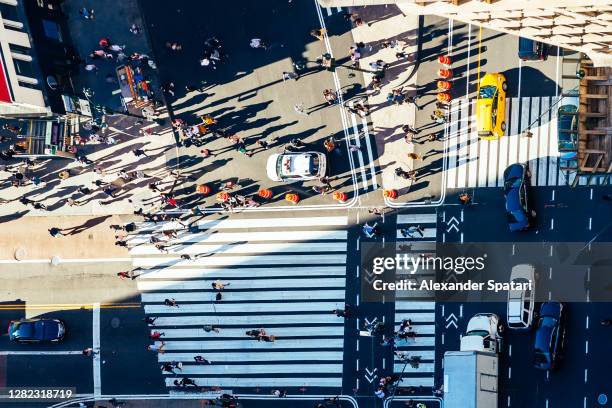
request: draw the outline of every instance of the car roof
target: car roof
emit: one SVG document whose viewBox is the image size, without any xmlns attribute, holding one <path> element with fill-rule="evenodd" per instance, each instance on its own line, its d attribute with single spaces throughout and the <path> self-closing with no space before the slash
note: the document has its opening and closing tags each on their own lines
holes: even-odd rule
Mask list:
<svg viewBox="0 0 612 408">
<path fill-rule="evenodd" d="M 506 211 L 513 212 L 517 210 L 522 210 L 522 206 L 520 200 L 519 192 L 519 188 L 510 188 L 506 193 Z"/>
<path fill-rule="evenodd" d="M 558 318 L 561 316 L 561 312 L 562 306 L 560 302 L 546 302 L 541 305 L 540 310 L 540 316 L 548 316 Z"/>
<path fill-rule="evenodd" d="M 519 163 L 514 163 L 506 168 L 504 171 L 504 181 L 518 177 L 522 177 L 524 170 L 524 166 Z"/>
</svg>

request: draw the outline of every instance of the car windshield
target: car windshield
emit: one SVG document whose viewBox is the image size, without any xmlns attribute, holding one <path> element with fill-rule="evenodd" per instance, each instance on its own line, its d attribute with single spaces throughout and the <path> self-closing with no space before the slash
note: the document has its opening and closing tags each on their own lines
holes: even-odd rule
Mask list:
<svg viewBox="0 0 612 408">
<path fill-rule="evenodd" d="M 494 86 L 485 86 L 480 88 L 478 97 L 482 99 L 491 99 L 494 97 L 497 88 Z"/>
<path fill-rule="evenodd" d="M 474 330 L 470 332 L 469 331 L 468 335 L 472 335 L 484 337 L 488 336 L 490 334 L 485 330 Z"/>
<path fill-rule="evenodd" d="M 20 323 L 15 332 L 15 337 L 24 338 L 32 338 L 34 335 L 35 329 L 35 325 L 32 323 Z"/>
<path fill-rule="evenodd" d="M 548 354 L 543 351 L 539 349 L 535 349 L 534 356 L 534 360 L 536 364 L 545 364 L 549 363 Z"/>
<path fill-rule="evenodd" d="M 513 178 L 506 180 L 504 185 L 505 189 L 516 188 L 518 188 L 520 185 L 522 181 L 523 180 L 519 177 L 514 177 L 516 178 Z"/>
<path fill-rule="evenodd" d="M 556 326 L 557 324 L 557 319 L 553 317 L 547 316 L 540 318 L 539 328 L 540 327 L 545 327 L 552 328 Z"/>
</svg>

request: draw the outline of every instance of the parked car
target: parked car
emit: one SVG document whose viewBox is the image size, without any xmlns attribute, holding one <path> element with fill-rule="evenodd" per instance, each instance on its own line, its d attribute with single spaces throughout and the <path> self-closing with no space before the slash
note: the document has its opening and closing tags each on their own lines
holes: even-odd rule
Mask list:
<svg viewBox="0 0 612 408">
<path fill-rule="evenodd" d="M 58 319 L 44 318 L 34 318 L 30 319 L 23 319 L 9 322 L 8 332 L 10 341 L 22 343 L 34 343 L 59 342 L 63 340 L 66 330 L 64 322 Z"/>
<path fill-rule="evenodd" d="M 564 304 L 559 302 L 546 302 L 541 305 L 539 314 L 536 325 L 536 329 L 534 349 L 534 366 L 539 369 L 546 370 L 551 370 L 558 367 L 565 340 L 564 308 Z"/>
<path fill-rule="evenodd" d="M 507 167 L 503 173 L 504 187 L 505 207 L 510 231 L 520 231 L 528 229 L 532 222 L 532 218 L 535 217 L 535 211 L 531 209 L 528 194 L 528 189 L 531 175 L 526 164 L 516 163 Z"/>
<path fill-rule="evenodd" d="M 557 121 L 558 137 L 558 147 L 559 151 L 571 151 L 577 149 L 578 137 L 578 120 L 579 98 L 576 96 L 570 96 L 568 97 L 564 97 L 561 101 L 561 105 L 558 109 Z"/>
<path fill-rule="evenodd" d="M 527 38 L 519 37 L 518 55 L 520 59 L 525 60 L 530 60 L 543 61 L 547 59 L 548 53 L 548 44 L 537 41 L 532 40 Z"/>
<path fill-rule="evenodd" d="M 504 327 L 500 319 L 496 314 L 488 313 L 480 313 L 473 316 L 469 321 L 467 326 L 466 333 L 460 340 L 460 351 L 487 351 L 497 353 L 501 348 L 501 333 L 503 333 Z"/>
<path fill-rule="evenodd" d="M 498 139 L 504 135 L 506 129 L 505 116 L 505 108 L 507 85 L 506 80 L 504 75 L 500 73 L 488 73 L 480 79 L 479 89 L 476 104 L 476 123 L 479 138 L 486 140 L 493 140 Z"/>
<path fill-rule="evenodd" d="M 326 158 L 324 154 L 317 152 L 302 152 L 298 153 L 290 153 L 274 154 L 269 157 L 267 163 L 267 175 L 273 181 L 288 182 L 302 180 L 318 179 L 326 174 Z"/>
<path fill-rule="evenodd" d="M 507 324 L 509 329 L 520 330 L 528 330 L 532 325 L 535 303 L 535 269 L 533 265 L 527 264 L 521 264 L 513 267 L 510 277 L 510 282 L 519 284 L 523 284 L 531 282 L 531 289 L 519 290 L 508 290 L 507 316 Z"/>
</svg>

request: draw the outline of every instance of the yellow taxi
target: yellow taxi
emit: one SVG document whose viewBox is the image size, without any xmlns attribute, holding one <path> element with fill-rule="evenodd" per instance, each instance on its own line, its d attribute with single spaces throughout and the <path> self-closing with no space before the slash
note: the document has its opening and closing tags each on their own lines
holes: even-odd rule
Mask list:
<svg viewBox="0 0 612 408">
<path fill-rule="evenodd" d="M 495 140 L 501 138 L 504 134 L 506 129 L 505 116 L 505 108 L 507 84 L 504 74 L 498 73 L 488 73 L 481 78 L 476 104 L 476 115 L 477 129 L 479 138 L 486 140 Z"/>
</svg>

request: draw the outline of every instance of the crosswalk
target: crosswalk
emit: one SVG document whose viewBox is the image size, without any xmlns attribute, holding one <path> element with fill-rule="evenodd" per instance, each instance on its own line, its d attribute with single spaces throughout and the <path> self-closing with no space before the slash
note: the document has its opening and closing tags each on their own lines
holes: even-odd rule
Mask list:
<svg viewBox="0 0 612 408">
<path fill-rule="evenodd" d="M 396 343 L 397 350 L 404 355 L 404 358 L 394 355 L 394 373 L 402 374 L 402 386 L 421 386 L 430 387 L 434 386 L 436 328 L 435 323 L 435 300 L 433 292 L 421 291 L 397 291 L 396 295 L 394 323 L 396 332 L 404 319 L 411 319 L 414 332 L 418 335 L 414 340 L 410 339 Z M 420 214 L 400 214 L 397 218 L 396 245 L 399 253 L 406 253 L 415 255 L 434 256 L 436 252 L 437 213 L 433 212 Z M 411 279 L 419 283 L 424 279 L 435 279 L 435 270 L 417 270 L 415 274 L 398 277 L 398 279 Z M 402 231 L 412 226 L 422 228 L 422 234 L 416 232 L 407 237 Z M 410 357 L 419 357 L 419 363 L 413 367 L 409 362 Z"/>
<path fill-rule="evenodd" d="M 164 333 L 156 345 L 164 344 L 164 353 L 157 354 L 160 363 L 177 361 L 184 363 L 178 376 L 186 376 L 194 380 L 198 386 L 227 390 L 264 387 L 328 388 L 328 392 L 336 392 L 342 386 L 344 319 L 336 316 L 331 310 L 344 308 L 346 278 L 347 216 L 263 218 L 200 220 L 196 228 L 188 229 L 176 222 L 138 224 L 138 232 L 128 240 L 134 267 L 142 269 L 137 281 L 146 315 L 157 318 L 151 331 Z M 149 242 L 150 232 L 179 229 L 178 238 L 171 240 L 163 253 Z M 264 328 L 269 335 L 275 336 L 275 342 L 258 341 L 245 335 L 245 331 Z M 222 292 L 222 299 L 217 302 L 213 284 L 217 279 L 229 284 Z M 174 386 L 175 374 L 163 372 L 166 384 L 171 393 L 182 392 Z M 175 299 L 179 307 L 165 306 L 164 299 Z M 196 355 L 209 360 L 211 364 L 195 363 Z M 203 330 L 206 325 L 216 326 L 219 332 Z"/>
<path fill-rule="evenodd" d="M 464 98 L 453 100 L 451 104 L 448 138 L 449 145 L 447 157 L 446 184 L 447 188 L 500 187 L 503 183 L 503 172 L 508 165 L 519 162 L 528 163 L 532 176 L 532 186 L 551 186 L 572 184 L 576 172 L 563 169 L 563 156 L 558 149 L 557 112 L 559 106 L 558 97 L 523 97 L 506 99 L 506 135 L 498 140 L 488 141 L 479 139 L 477 134 L 475 112 L 475 100 Z M 532 137 L 526 137 L 521 134 L 529 127 Z"/>
<path fill-rule="evenodd" d="M 359 187 L 365 192 L 371 189 L 374 190 L 378 189 L 377 172 L 375 161 L 374 150 L 375 144 L 371 141 L 367 117 L 363 117 L 353 112 L 347 112 L 349 124 L 346 126 L 349 137 L 350 144 L 357 147 L 354 152 L 349 151 L 349 154 L 357 157 L 355 164 L 357 178 Z M 352 100 L 347 102 L 347 106 L 353 108 L 356 101 Z"/>
</svg>

